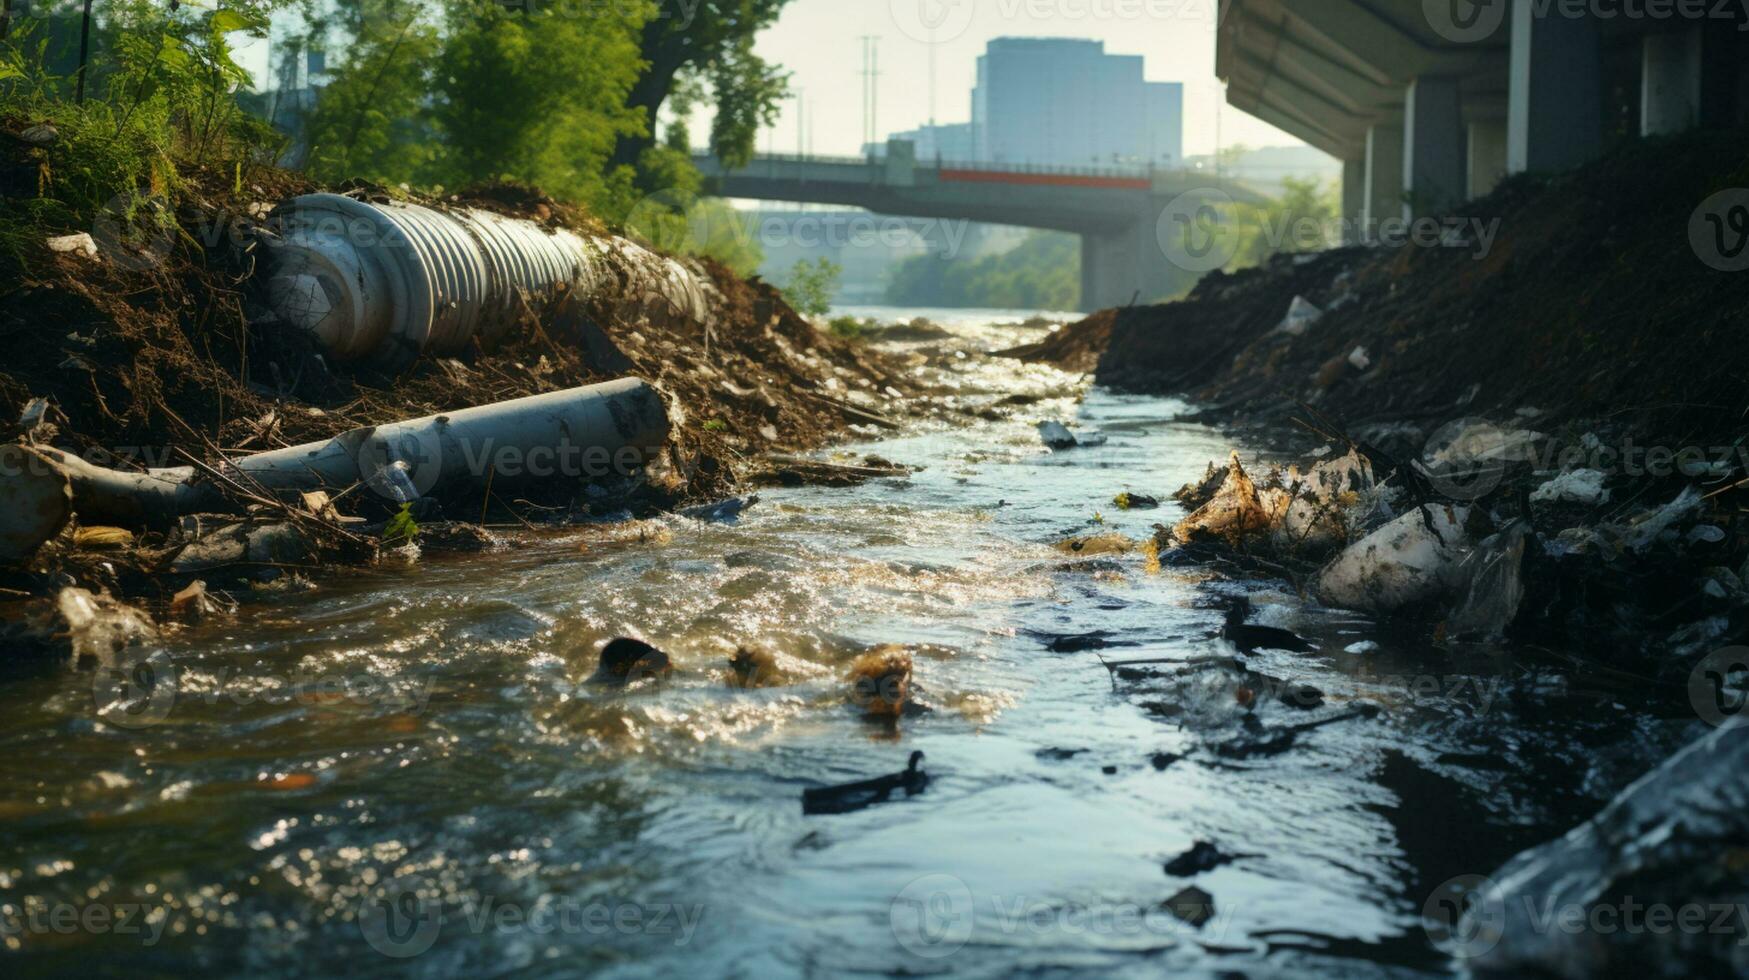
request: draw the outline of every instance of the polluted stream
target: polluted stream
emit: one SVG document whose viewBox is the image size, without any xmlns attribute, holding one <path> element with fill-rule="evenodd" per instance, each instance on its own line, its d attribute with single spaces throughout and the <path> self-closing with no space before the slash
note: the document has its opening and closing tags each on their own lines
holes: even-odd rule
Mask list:
<svg viewBox="0 0 1749 980">
<path fill-rule="evenodd" d="M 1155 559 L 1139 544 L 1183 514 L 1169 494 L 1233 447 L 1178 400 L 1111 394 L 1053 368 L 986 356 L 1043 335 L 1019 313 L 852 309 L 890 321 L 925 315 L 943 327 L 874 340 L 924 357 L 918 369 L 974 422 L 925 422 L 823 455 L 854 460 L 870 453 L 915 471 L 849 488 L 774 488 L 727 521 L 675 516 L 506 535 L 503 547 L 477 556 L 392 560 L 259 601 L 172 638 L 151 697 L 118 707 L 113 677 L 61 669 L 9 678 L 0 738 L 0 935 L 14 976 L 93 971 L 108 952 L 131 973 L 604 975 L 1009 974 L 1017 970 L 1414 976 L 1450 974 L 1450 885 L 1570 828 L 1675 744 L 1629 691 L 1596 688 L 1498 648 L 1431 649 L 1353 614 L 1317 608 L 1283 586 Z M 915 709 L 896 721 L 867 719 L 847 673 L 856 656 L 886 643 L 913 653 Z M 642 636 L 674 657 L 675 675 L 619 691 L 586 685 L 603 639 Z M 896 773 L 920 750 L 928 784 L 847 813 L 804 815 L 804 791 Z M 1254 622 L 1292 629 L 1317 649 L 1251 653 L 1242 674 L 1224 664 L 1223 603 L 1248 594 Z M 776 672 L 757 690 L 731 686 L 728 661 L 740 645 L 771 653 Z M 1055 418 L 1092 444 L 1056 451 L 1042 445 L 1036 423 Z M 1159 509 L 1120 509 L 1120 491 L 1160 498 Z M 1101 659 L 1174 661 L 1113 675 Z"/>
</svg>

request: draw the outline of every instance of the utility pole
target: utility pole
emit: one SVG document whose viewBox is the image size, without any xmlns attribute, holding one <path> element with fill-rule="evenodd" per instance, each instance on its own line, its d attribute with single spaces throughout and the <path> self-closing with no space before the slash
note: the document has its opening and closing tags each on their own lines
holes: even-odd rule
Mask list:
<svg viewBox="0 0 1749 980">
<path fill-rule="evenodd" d="M 879 140 L 878 110 L 878 81 L 880 74 L 878 63 L 879 57 L 879 36 L 872 36 L 870 40 L 870 63 L 869 94 L 870 106 L 869 114 L 870 124 L 870 143 Z"/>
</svg>

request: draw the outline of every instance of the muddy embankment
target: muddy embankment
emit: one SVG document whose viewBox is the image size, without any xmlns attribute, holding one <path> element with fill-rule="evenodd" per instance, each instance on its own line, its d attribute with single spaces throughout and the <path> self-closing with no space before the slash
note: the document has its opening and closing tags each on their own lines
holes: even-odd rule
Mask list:
<svg viewBox="0 0 1749 980">
<path fill-rule="evenodd" d="M 1749 524 L 1740 519 L 1749 491 L 1749 349 L 1740 338 L 1749 304 L 1749 191 L 1749 134 L 1733 131 L 1635 143 L 1580 171 L 1553 177 L 1516 176 L 1426 241 L 1278 257 L 1263 268 L 1207 276 L 1183 302 L 1103 311 L 1010 355 L 1085 371 L 1114 389 L 1188 396 L 1206 422 L 1235 429 L 1299 433 L 1305 453 L 1296 464 L 1222 460 L 1177 496 L 1193 513 L 1155 539 L 1160 561 L 1194 563 L 1287 580 L 1311 600 L 1368 613 L 1439 658 L 1477 650 L 1523 664 L 1564 667 L 1573 684 L 1615 690 L 1595 710 L 1648 713 L 1695 743 L 1625 792 L 1590 824 L 1517 858 L 1480 894 L 1459 896 L 1465 940 L 1453 950 L 1476 973 L 1572 975 L 1695 968 L 1741 974 L 1746 967 L 1732 933 L 1657 939 L 1627 928 L 1604 934 L 1549 931 L 1523 919 L 1526 907 L 1612 908 L 1611 902 L 1745 901 L 1749 878 L 1722 857 L 1749 842 L 1749 825 L 1729 801 L 1740 796 L 1749 616 Z"/>
<path fill-rule="evenodd" d="M 1460 231 L 1435 244 L 1352 248 L 1277 258 L 1265 267 L 1209 276 L 1181 303 L 1103 311 L 1013 355 L 1083 370 L 1118 390 L 1189 395 L 1217 425 L 1304 432 L 1306 448 L 1338 459 L 1353 449 L 1367 471 L 1359 481 L 1392 497 L 1369 517 L 1353 514 L 1325 551 L 1417 503 L 1458 509 L 1468 524 L 1464 547 L 1521 525 L 1531 538 L 1518 577 L 1525 593 L 1501 631 L 1592 663 L 1655 673 L 1660 682 L 1684 683 L 1698 656 L 1747 635 L 1749 526 L 1736 519 L 1749 487 L 1749 392 L 1742 386 L 1749 354 L 1739 335 L 1749 308 L 1749 283 L 1712 240 L 1717 213 L 1730 251 L 1732 200 L 1713 195 L 1749 183 L 1749 134 L 1734 131 L 1636 143 L 1580 171 L 1551 178 L 1515 177 L 1452 222 Z M 1450 587 L 1428 590 L 1414 606 L 1436 636 L 1462 597 Z M 1281 548 L 1279 540 L 1255 556 L 1286 559 L 1313 591 L 1328 554 Z M 1296 480 L 1285 473 L 1251 473 L 1259 486 Z M 1217 480 L 1184 498 L 1199 506 L 1213 493 Z"/>
<path fill-rule="evenodd" d="M 582 256 L 573 282 L 513 257 L 519 273 L 559 280 L 538 296 L 510 290 L 494 324 L 413 355 L 340 354 L 333 339 L 288 322 L 286 304 L 269 286 L 291 232 L 281 204 L 319 190 L 293 174 L 266 172 L 239 188 L 229 175 L 186 173 L 173 211 L 78 229 L 49 229 L 0 262 L 0 332 L 10 353 L 0 364 L 0 433 L 12 469 L 52 468 L 52 480 L 9 490 L 11 507 L 47 508 L 53 535 L 39 546 L 26 532 L 0 575 L 0 588 L 14 605 L 4 616 L 21 645 L 52 636 L 58 653 L 79 605 L 128 596 L 160 622 L 193 615 L 253 590 L 307 587 L 311 573 L 336 562 L 369 562 L 410 545 L 426 552 L 499 547 L 502 537 L 549 525 L 707 504 L 766 482 L 858 480 L 884 471 L 880 461 L 825 464 L 788 457 L 849 434 L 893 427 L 912 389 L 904 362 L 815 329 L 767 285 L 707 261 L 669 259 L 611 235 L 590 217 L 521 187 L 495 186 L 417 203 L 435 214 L 471 217 L 481 253 L 492 235 L 566 239 Z M 387 424 L 421 417 L 453 434 L 451 412 L 623 378 L 641 379 L 660 400 L 649 420 L 663 436 L 628 468 L 616 463 L 600 478 L 557 467 L 547 480 L 532 476 L 538 457 L 502 462 L 481 446 L 466 478 L 404 494 L 373 479 L 361 447 L 383 453 Z M 251 456 L 330 439 L 357 459 L 360 479 L 336 485 L 269 486 Z M 173 504 L 126 520 L 128 508 L 91 505 L 91 483 L 110 489 L 148 475 L 176 481 Z M 458 306 L 433 286 L 431 337 Z M 386 188 L 356 187 L 348 197 L 393 208 Z M 405 311 L 394 309 L 385 328 L 400 341 Z M 105 471 L 63 479 L 81 459 Z M 622 435 L 629 425 L 617 402 L 607 407 Z M 408 302 L 398 279 L 390 306 Z M 357 327 L 377 314 L 348 312 Z"/>
</svg>

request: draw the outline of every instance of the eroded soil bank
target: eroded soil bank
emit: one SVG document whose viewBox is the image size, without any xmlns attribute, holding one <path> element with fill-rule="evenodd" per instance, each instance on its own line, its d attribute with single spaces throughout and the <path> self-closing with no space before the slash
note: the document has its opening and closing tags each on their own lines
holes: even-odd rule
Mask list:
<svg viewBox="0 0 1749 980">
<path fill-rule="evenodd" d="M 179 466 L 218 467 L 229 458 L 327 438 L 359 428 L 630 376 L 650 381 L 666 404 L 670 436 L 660 456 L 636 479 L 609 481 L 579 496 L 576 485 L 468 491 L 422 504 L 415 513 L 422 548 L 471 550 L 492 545 L 479 526 L 528 527 L 617 513 L 644 514 L 716 500 L 760 482 L 864 479 L 882 466 L 799 464 L 786 457 L 849 434 L 888 431 L 913 408 L 904 397 L 917 393 L 903 360 L 815 329 L 770 287 L 703 260 L 691 269 L 713 292 L 710 318 L 648 308 L 607 290 L 565 297 L 554 309 L 528 310 L 502 342 L 386 372 L 369 362 L 337 362 L 273 317 L 260 288 L 264 220 L 274 204 L 315 189 L 294 175 L 266 170 L 245 187 L 220 174 L 186 173 L 171 225 L 96 229 L 95 252 L 50 249 L 44 237 L 1 259 L 0 328 L 11 354 L 0 367 L 0 435 L 126 471 Z M 296 513 L 244 500 L 230 517 L 172 527 L 93 527 L 77 518 L 23 564 L 0 571 L 0 586 L 17 597 L 50 596 L 69 586 L 139 598 L 161 617 L 195 580 L 217 589 L 281 587 L 331 562 L 371 561 L 387 547 L 380 532 L 396 515 L 396 501 L 332 486 L 332 507 L 287 503 Z M 481 207 L 555 227 L 599 233 L 597 222 L 525 188 L 493 185 L 424 205 Z M 247 546 L 219 548 L 219 562 L 187 550 L 216 531 Z M 350 192 L 367 200 L 387 200 L 387 189 L 362 187 Z M 256 547 L 262 528 L 272 528 L 273 547 Z"/>
<path fill-rule="evenodd" d="M 1749 636 L 1744 579 L 1749 530 L 1738 521 L 1749 464 L 1745 454 L 1749 351 L 1738 338 L 1749 304 L 1743 273 L 1725 271 L 1729 241 L 1716 241 L 1710 214 L 1728 231 L 1731 206 L 1714 194 L 1749 181 L 1749 133 L 1699 133 L 1636 143 L 1578 172 L 1547 178 L 1520 175 L 1466 209 L 1463 233 L 1430 246 L 1360 247 L 1278 258 L 1264 268 L 1207 276 L 1184 302 L 1104 311 L 1013 354 L 1080 370 L 1119 390 L 1191 395 L 1207 420 L 1242 430 L 1299 429 L 1305 450 L 1355 447 L 1382 479 L 1395 481 L 1411 501 L 1463 506 L 1488 516 L 1483 536 L 1522 520 L 1544 547 L 1530 549 L 1523 565 L 1527 596 L 1509 626 L 1514 638 L 1680 687 L 1703 655 Z M 1596 541 L 1598 528 L 1637 525 L 1659 515 L 1671 521 L 1640 548 Z M 1451 608 L 1425 610 L 1431 633 Z M 1435 472 L 1456 457 L 1471 463 L 1463 471 Z"/>
</svg>

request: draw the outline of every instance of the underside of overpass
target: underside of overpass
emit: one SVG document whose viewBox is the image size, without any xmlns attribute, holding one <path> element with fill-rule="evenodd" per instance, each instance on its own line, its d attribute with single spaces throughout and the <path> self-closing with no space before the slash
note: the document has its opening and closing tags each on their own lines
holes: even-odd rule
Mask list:
<svg viewBox="0 0 1749 980">
<path fill-rule="evenodd" d="M 1222 0 L 1215 71 L 1226 82 L 1229 103 L 1344 161 L 1343 210 L 1352 241 L 1377 235 L 1383 222 L 1444 213 L 1489 191 L 1508 173 L 1566 171 L 1596 157 L 1611 140 L 1681 131 L 1690 127 L 1741 124 L 1749 101 L 1749 55 L 1741 6 L 1623 3 L 1605 0 Z"/>
<path fill-rule="evenodd" d="M 908 141 L 892 141 L 884 158 L 759 156 L 743 167 L 728 169 L 709 154 L 695 154 L 692 161 L 710 181 L 711 192 L 726 197 L 860 207 L 877 213 L 1022 226 L 1077 234 L 1082 241 L 1081 304 L 1085 311 L 1155 300 L 1181 292 L 1200 272 L 1169 261 L 1158 235 L 1163 216 L 1205 203 L 1260 202 L 1263 196 L 1242 184 L 1191 171 L 1115 171 L 1050 168 L 1001 168 L 986 164 L 920 164 Z"/>
</svg>

